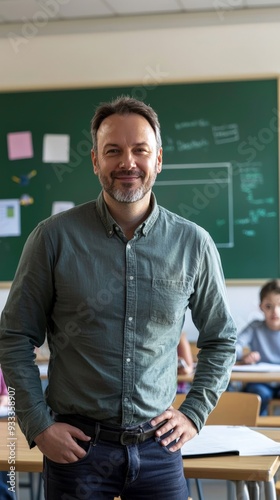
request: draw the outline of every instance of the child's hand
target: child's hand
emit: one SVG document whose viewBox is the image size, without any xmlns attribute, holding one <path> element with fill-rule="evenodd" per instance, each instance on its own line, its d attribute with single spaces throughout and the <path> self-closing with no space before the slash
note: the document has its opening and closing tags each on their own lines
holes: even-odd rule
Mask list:
<svg viewBox="0 0 280 500">
<path fill-rule="evenodd" d="M 249 353 L 242 358 L 242 362 L 246 364 L 254 364 L 260 361 L 261 357 L 258 351 L 253 351 Z"/>
</svg>

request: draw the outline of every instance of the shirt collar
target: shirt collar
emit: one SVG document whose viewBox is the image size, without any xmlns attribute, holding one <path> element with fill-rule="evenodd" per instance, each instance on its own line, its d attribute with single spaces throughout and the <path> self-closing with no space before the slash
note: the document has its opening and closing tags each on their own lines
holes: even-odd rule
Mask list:
<svg viewBox="0 0 280 500">
<path fill-rule="evenodd" d="M 114 233 L 115 228 L 117 224 L 113 217 L 112 217 L 104 200 L 103 193 L 102 191 L 98 197 L 96 201 L 97 211 L 105 227 L 108 237 L 112 237 Z M 159 208 L 154 193 L 151 193 L 151 206 L 152 208 L 150 213 L 146 220 L 140 225 L 135 232 L 141 231 L 144 236 L 146 236 L 154 224 L 158 217 L 159 213 Z"/>
</svg>

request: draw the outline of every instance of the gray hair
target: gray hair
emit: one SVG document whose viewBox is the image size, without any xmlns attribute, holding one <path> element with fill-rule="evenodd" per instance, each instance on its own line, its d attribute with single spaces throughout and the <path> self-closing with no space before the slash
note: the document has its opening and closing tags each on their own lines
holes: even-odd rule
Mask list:
<svg viewBox="0 0 280 500">
<path fill-rule="evenodd" d="M 162 145 L 160 129 L 160 126 L 157 114 L 152 107 L 143 102 L 129 96 L 121 96 L 110 102 L 102 102 L 97 108 L 91 122 L 91 133 L 94 152 L 97 153 L 97 132 L 104 119 L 114 114 L 122 115 L 133 114 L 139 114 L 145 118 L 151 126 L 154 131 L 158 150 L 160 149 Z"/>
</svg>

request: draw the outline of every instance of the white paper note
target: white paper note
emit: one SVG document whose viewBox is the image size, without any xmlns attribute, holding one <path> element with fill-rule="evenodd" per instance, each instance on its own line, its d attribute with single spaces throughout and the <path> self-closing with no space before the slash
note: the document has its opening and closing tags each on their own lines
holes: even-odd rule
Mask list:
<svg viewBox="0 0 280 500">
<path fill-rule="evenodd" d="M 45 134 L 43 138 L 43 163 L 69 163 L 70 159 L 70 136 L 65 134 Z"/>
<path fill-rule="evenodd" d="M 0 236 L 3 237 L 16 236 L 20 236 L 21 232 L 20 217 L 20 203 L 18 199 L 2 199 L 0 202 Z"/>
</svg>

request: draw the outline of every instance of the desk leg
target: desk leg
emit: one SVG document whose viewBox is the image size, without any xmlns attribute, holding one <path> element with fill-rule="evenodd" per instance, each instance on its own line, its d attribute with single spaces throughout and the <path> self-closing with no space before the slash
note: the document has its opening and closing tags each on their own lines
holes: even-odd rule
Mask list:
<svg viewBox="0 0 280 500">
<path fill-rule="evenodd" d="M 250 500 L 260 500 L 260 484 L 257 482 L 251 481 L 253 482 L 248 482 L 248 488 Z"/>
<path fill-rule="evenodd" d="M 239 500 L 250 500 L 246 483 L 243 481 L 237 481 L 235 482 L 236 486 L 236 499 Z"/>
<path fill-rule="evenodd" d="M 231 481 L 228 480 L 226 483 L 227 483 L 227 500 L 234 500 L 236 499 L 235 484 Z"/>
<path fill-rule="evenodd" d="M 274 480 L 270 480 L 272 481 L 264 482 L 264 486 L 265 498 L 267 500 L 276 500 L 276 493 Z"/>
<path fill-rule="evenodd" d="M 16 472 L 16 487 L 15 485 L 16 499 L 19 500 L 20 500 L 19 483 L 19 472 Z"/>
</svg>

